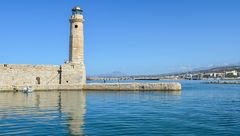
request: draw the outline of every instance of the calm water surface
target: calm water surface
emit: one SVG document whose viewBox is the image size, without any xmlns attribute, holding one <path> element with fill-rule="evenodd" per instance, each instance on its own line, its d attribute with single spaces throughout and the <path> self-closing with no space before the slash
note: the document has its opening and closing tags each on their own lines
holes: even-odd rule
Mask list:
<svg viewBox="0 0 240 136">
<path fill-rule="evenodd" d="M 107 91 L 101 92 L 94 91 L 90 92 L 73 91 L 53 92 L 35 92 L 28 95 L 20 93 L 0 93 L 0 135 L 147 135 L 194 135 L 198 136 L 207 135 L 233 135 L 240 136 L 240 85 L 218 85 L 202 84 L 201 82 L 181 81 L 183 86 L 182 92 L 111 92 Z"/>
</svg>

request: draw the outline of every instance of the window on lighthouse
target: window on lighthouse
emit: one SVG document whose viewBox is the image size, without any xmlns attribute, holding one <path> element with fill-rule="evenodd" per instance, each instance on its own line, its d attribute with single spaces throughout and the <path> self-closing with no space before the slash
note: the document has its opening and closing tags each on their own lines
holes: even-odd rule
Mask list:
<svg viewBox="0 0 240 136">
<path fill-rule="evenodd" d="M 78 28 L 78 25 L 75 25 L 75 28 Z"/>
</svg>

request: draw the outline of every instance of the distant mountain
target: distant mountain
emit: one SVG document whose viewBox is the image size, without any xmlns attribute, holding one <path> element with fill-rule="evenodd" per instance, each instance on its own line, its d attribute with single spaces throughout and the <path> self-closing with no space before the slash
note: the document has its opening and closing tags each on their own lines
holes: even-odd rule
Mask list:
<svg viewBox="0 0 240 136">
<path fill-rule="evenodd" d="M 213 65 L 213 67 L 198 69 L 196 69 L 192 71 L 177 73 L 172 74 L 174 75 L 183 74 L 187 73 L 191 74 L 196 73 L 218 73 L 228 71 L 236 70 L 240 72 L 240 65 L 230 65 L 226 66 L 222 66 L 214 67 Z"/>
<path fill-rule="evenodd" d="M 125 77 L 129 76 L 134 77 L 144 77 L 142 76 L 151 77 L 157 77 L 177 75 L 187 74 L 204 73 L 215 73 L 227 71 L 238 70 L 236 71 L 240 72 L 240 63 L 237 63 L 233 65 L 232 64 L 228 64 L 220 66 L 214 65 L 210 65 L 206 67 L 204 67 L 196 68 L 190 71 L 186 71 L 170 73 L 159 74 L 149 75 L 130 75 L 123 73 L 119 71 L 116 71 L 109 73 L 94 75 L 90 75 L 87 77 Z"/>
<path fill-rule="evenodd" d="M 240 71 L 240 65 L 236 66 L 225 66 L 217 67 L 206 70 L 204 71 L 209 72 L 219 72 L 230 71 L 235 70 Z"/>
</svg>

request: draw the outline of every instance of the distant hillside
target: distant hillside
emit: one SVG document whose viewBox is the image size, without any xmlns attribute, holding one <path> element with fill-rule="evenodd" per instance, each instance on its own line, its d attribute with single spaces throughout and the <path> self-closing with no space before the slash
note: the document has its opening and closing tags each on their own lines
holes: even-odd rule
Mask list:
<svg viewBox="0 0 240 136">
<path fill-rule="evenodd" d="M 227 71 L 238 70 L 236 71 L 240 72 L 240 65 L 236 65 L 238 66 L 221 66 L 212 68 L 199 70 L 195 70 L 187 72 L 184 72 L 173 74 L 174 75 L 184 74 L 187 73 L 191 74 L 196 73 L 221 73 Z"/>
<path fill-rule="evenodd" d="M 174 76 L 187 74 L 204 73 L 222 73 L 226 71 L 238 70 L 236 71 L 240 72 L 240 65 L 235 65 L 237 66 L 223 66 L 207 68 L 203 68 L 199 69 L 201 68 L 191 71 L 184 72 L 168 73 L 164 74 L 148 75 L 128 75 L 124 73 L 117 71 L 116 71 L 109 73 L 96 75 L 88 76 L 89 77 L 104 77 L 108 78 L 121 77 L 133 77 L 135 78 L 142 77 L 140 78 L 145 77 L 158 77 L 156 78 L 160 77 L 169 76 Z"/>
<path fill-rule="evenodd" d="M 204 71 L 209 72 L 219 72 L 230 71 L 235 70 L 240 71 L 240 66 L 226 66 L 224 67 L 220 67 L 212 68 Z"/>
</svg>

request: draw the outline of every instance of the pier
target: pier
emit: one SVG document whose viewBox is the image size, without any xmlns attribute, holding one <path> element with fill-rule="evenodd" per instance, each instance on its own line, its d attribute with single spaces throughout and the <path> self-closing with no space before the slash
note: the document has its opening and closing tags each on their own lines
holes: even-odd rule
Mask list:
<svg viewBox="0 0 240 136">
<path fill-rule="evenodd" d="M 182 88 L 180 83 L 90 83 L 83 86 L 83 90 L 88 90 L 88 91 L 92 90 L 99 91 L 107 91 L 105 90 L 112 91 L 181 91 Z"/>
</svg>

